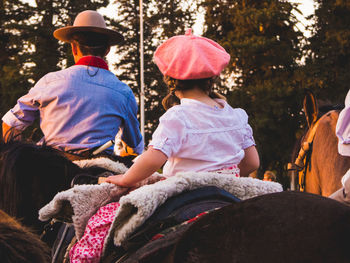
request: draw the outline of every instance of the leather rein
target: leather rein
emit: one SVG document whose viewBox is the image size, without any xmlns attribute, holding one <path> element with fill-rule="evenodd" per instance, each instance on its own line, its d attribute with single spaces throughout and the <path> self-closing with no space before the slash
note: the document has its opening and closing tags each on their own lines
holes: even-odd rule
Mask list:
<svg viewBox="0 0 350 263">
<path fill-rule="evenodd" d="M 290 171 L 294 171 L 298 173 L 298 181 L 299 191 L 305 191 L 305 185 L 307 169 L 311 170 L 311 164 L 310 164 L 313 142 L 318 125 L 319 121 L 316 121 L 311 127 L 307 136 L 305 140 L 301 143 L 301 147 L 299 151 L 298 155 L 294 163 L 288 163 L 287 168 L 288 172 Z"/>
</svg>

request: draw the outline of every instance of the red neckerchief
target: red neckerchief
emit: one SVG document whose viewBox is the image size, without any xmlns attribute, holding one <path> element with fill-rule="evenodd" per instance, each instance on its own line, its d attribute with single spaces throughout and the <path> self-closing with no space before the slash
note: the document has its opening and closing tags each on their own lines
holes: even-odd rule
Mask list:
<svg viewBox="0 0 350 263">
<path fill-rule="evenodd" d="M 107 63 L 101 58 L 100 57 L 92 56 L 85 56 L 81 58 L 80 58 L 75 65 L 84 65 L 89 66 L 96 67 L 104 69 L 109 70 Z"/>
</svg>

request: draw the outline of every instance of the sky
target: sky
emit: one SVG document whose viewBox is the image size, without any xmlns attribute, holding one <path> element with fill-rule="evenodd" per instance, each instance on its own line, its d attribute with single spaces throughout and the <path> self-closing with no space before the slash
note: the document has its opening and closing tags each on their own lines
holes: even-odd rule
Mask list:
<svg viewBox="0 0 350 263">
<path fill-rule="evenodd" d="M 299 4 L 299 10 L 304 14 L 302 15 L 301 15 L 297 13 L 295 14 L 300 21 L 300 24 L 298 25 L 299 29 L 304 31 L 305 36 L 309 37 L 311 33 L 304 28 L 312 22 L 306 20 L 305 17 L 306 17 L 314 13 L 314 9 L 315 9 L 313 0 L 290 0 L 290 2 L 297 3 Z"/>
</svg>

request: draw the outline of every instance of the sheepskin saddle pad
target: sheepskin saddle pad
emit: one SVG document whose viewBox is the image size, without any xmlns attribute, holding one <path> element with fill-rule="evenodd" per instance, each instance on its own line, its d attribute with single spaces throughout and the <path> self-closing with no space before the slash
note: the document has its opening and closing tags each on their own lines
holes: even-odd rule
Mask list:
<svg viewBox="0 0 350 263">
<path fill-rule="evenodd" d="M 77 185 L 70 189 L 57 194 L 51 202 L 42 208 L 39 212 L 39 220 L 45 221 L 54 218 L 60 219 L 64 218 L 66 221 L 74 224 L 76 236 L 78 240 L 82 237 L 88 220 L 102 206 L 111 202 L 119 201 L 120 207 L 115 216 L 105 242 L 113 242 L 117 247 L 151 216 L 158 206 L 162 205 L 168 198 L 175 196 L 183 192 L 200 188 L 206 186 L 215 186 L 224 190 L 243 200 L 265 194 L 283 191 L 282 187 L 279 183 L 271 182 L 267 182 L 252 178 L 235 177 L 229 174 L 210 172 L 183 172 L 164 180 L 161 174 L 156 173 L 139 184 L 139 188 L 127 194 L 127 189 L 111 184 L 105 183 L 98 185 Z"/>
</svg>

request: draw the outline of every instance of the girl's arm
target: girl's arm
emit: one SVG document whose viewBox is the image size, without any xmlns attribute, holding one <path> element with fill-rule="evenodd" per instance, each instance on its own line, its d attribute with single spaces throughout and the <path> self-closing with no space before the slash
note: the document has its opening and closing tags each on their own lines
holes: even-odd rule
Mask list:
<svg viewBox="0 0 350 263">
<path fill-rule="evenodd" d="M 164 153 L 159 150 L 153 149 L 151 146 L 147 151 L 140 155 L 137 160 L 124 175 L 120 175 L 110 176 L 106 178 L 105 182 L 112 183 L 124 187 L 130 187 L 134 185 L 140 181 L 148 177 L 158 170 L 166 161 L 167 157 Z"/>
<path fill-rule="evenodd" d="M 258 169 L 260 164 L 259 156 L 255 146 L 252 146 L 245 149 L 245 155 L 241 162 L 240 162 L 238 166 L 240 170 L 240 176 L 244 177 L 248 177 L 250 173 Z"/>
</svg>

